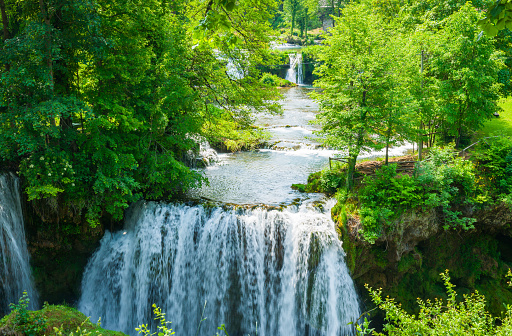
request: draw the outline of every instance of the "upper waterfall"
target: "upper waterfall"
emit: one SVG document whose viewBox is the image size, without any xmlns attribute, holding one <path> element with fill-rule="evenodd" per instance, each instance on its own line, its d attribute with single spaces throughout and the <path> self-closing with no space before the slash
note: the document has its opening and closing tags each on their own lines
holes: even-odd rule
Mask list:
<svg viewBox="0 0 512 336">
<path fill-rule="evenodd" d="M 33 283 L 29 261 L 29 255 L 25 238 L 24 223 L 23 219 L 20 192 L 19 179 L 11 173 L 0 175 L 0 316 L 9 312 L 8 304 L 12 303 L 16 303 L 22 295 L 23 291 L 27 292 L 31 301 L 31 308 L 36 309 L 38 297 Z"/>
<path fill-rule="evenodd" d="M 293 53 L 295 54 L 289 54 L 289 58 L 290 62 L 289 69 L 287 70 L 286 77 L 285 79 L 297 84 L 303 84 L 303 73 L 302 54 L 298 53 Z"/>
<path fill-rule="evenodd" d="M 90 260 L 84 275 L 79 309 L 95 321 L 100 317 L 104 327 L 134 334 L 136 325 L 152 322 L 151 303 L 161 307 L 176 334 L 195 335 L 203 315 L 206 319 L 201 326 L 200 335 L 215 335 L 217 325 L 225 324 L 229 335 L 282 335 L 350 335 L 354 332 L 347 323 L 356 320 L 360 314 L 357 296 L 344 261 L 344 253 L 328 211 L 322 212 L 310 203 L 297 207 L 291 206 L 282 211 L 263 209 L 228 209 L 166 204 L 140 203 L 131 209 L 123 231 L 105 234 L 99 249 Z"/>
</svg>

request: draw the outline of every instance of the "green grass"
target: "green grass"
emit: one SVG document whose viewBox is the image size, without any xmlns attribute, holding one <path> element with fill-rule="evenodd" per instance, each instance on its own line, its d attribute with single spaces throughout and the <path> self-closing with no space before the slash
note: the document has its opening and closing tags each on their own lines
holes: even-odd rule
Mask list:
<svg viewBox="0 0 512 336">
<path fill-rule="evenodd" d="M 485 122 L 481 130 L 476 134 L 475 138 L 479 139 L 483 137 L 489 136 L 495 133 L 502 133 L 505 135 L 512 136 L 512 97 L 499 99 L 499 105 L 503 110 L 499 112 L 500 116 L 498 118 L 494 118 Z"/>
<path fill-rule="evenodd" d="M 72 331 L 75 335 L 104 336 L 126 336 L 124 333 L 101 328 L 97 323 L 92 323 L 84 314 L 73 308 L 59 305 L 45 305 L 40 311 L 26 311 L 28 314 L 28 321 L 21 327 L 16 325 L 15 320 L 14 311 L 0 320 L 0 335 L 21 335 L 26 334 L 22 331 L 27 329 L 34 330 L 33 335 L 37 336 L 48 335 L 69 335 Z M 54 329 L 58 327 L 58 331 Z M 38 320 L 41 322 L 36 322 Z"/>
</svg>

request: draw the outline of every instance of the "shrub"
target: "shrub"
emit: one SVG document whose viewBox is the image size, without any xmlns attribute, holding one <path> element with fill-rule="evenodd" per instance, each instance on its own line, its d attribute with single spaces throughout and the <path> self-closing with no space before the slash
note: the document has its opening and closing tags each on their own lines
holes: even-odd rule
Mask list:
<svg viewBox="0 0 512 336">
<path fill-rule="evenodd" d="M 364 186 L 359 190 L 360 210 L 361 221 L 363 226 L 362 234 L 366 240 L 372 243 L 383 233 L 386 228 L 392 225 L 393 220 L 407 209 L 417 207 L 420 203 L 421 199 L 420 188 L 416 181 L 408 175 L 396 175 L 397 164 L 391 164 L 377 169 L 375 177 L 367 176 L 364 179 Z"/>
<path fill-rule="evenodd" d="M 280 78 L 276 75 L 268 73 L 264 73 L 261 78 L 260 81 L 264 84 L 274 87 L 288 87 L 295 86 L 295 84 L 285 79 Z"/>
<path fill-rule="evenodd" d="M 359 191 L 360 215 L 363 228 L 361 232 L 366 240 L 372 243 L 387 230 L 392 230 L 394 222 L 407 210 L 417 208 L 425 210 L 438 207 L 443 213 L 443 228 L 447 230 L 451 228 L 460 228 L 467 230 L 474 228 L 474 218 L 464 216 L 462 210 L 472 207 L 481 201 L 476 176 L 475 166 L 472 162 L 456 156 L 453 145 L 442 148 L 432 148 L 429 153 L 429 158 L 417 164 L 414 177 L 403 174 L 397 174 L 397 168 L 396 164 L 384 166 L 377 170 L 375 176 L 365 176 L 363 187 Z"/>
<path fill-rule="evenodd" d="M 485 310 L 485 297 L 476 291 L 472 294 L 464 296 L 462 301 L 458 302 L 455 287 L 450 281 L 448 271 L 440 275 L 444 282 L 448 298 L 446 302 L 440 299 L 434 301 L 417 299 L 420 310 L 417 316 L 408 314 L 391 298 L 382 299 L 381 291 L 367 287 L 373 302 L 386 313 L 386 322 L 383 331 L 389 336 L 430 335 L 500 335 L 509 335 L 512 330 L 512 307 L 507 305 L 507 312 L 501 320 L 501 324 L 497 325 L 494 318 Z M 368 328 L 368 323 L 362 329 L 361 336 Z M 383 336 L 383 333 L 372 333 L 376 335 Z M 510 270 L 508 276 L 511 276 Z"/>
<path fill-rule="evenodd" d="M 512 193 L 512 137 L 501 136 L 499 137 L 493 137 L 485 139 L 479 144 L 473 154 L 478 168 L 482 174 L 483 182 L 490 191 L 490 192 L 500 196 L 499 198 L 508 199 L 506 196 Z"/>
<path fill-rule="evenodd" d="M 30 312 L 28 308 L 30 301 L 27 292 L 23 292 L 22 296 L 19 300 L 17 304 L 12 303 L 8 306 L 12 309 L 10 316 L 11 316 L 11 324 L 13 329 L 20 332 L 25 335 L 30 336 L 34 336 L 43 334 L 45 327 L 45 320 L 42 316 L 40 312 Z"/>
</svg>

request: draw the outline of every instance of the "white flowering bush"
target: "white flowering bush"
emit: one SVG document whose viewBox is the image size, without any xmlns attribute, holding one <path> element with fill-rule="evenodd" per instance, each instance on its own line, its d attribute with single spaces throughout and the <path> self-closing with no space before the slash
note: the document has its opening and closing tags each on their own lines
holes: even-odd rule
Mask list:
<svg viewBox="0 0 512 336">
<path fill-rule="evenodd" d="M 66 152 L 51 152 L 49 151 L 43 154 L 36 153 L 23 160 L 20 165 L 20 174 L 27 179 L 28 185 L 26 189 L 29 201 L 34 199 L 50 197 L 55 197 L 59 193 L 74 187 L 75 178 L 75 173 L 73 167 L 68 158 Z"/>
</svg>

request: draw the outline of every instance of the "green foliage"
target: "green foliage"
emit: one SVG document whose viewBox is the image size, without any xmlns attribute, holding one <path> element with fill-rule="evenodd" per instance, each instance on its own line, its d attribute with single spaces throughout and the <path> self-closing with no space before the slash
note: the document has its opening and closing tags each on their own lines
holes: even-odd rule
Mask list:
<svg viewBox="0 0 512 336">
<path fill-rule="evenodd" d="M 375 177 L 366 176 L 364 180 L 364 185 L 359 191 L 359 199 L 361 204 L 359 212 L 363 226 L 362 234 L 365 239 L 373 244 L 378 237 L 382 235 L 387 228 L 391 227 L 398 216 L 407 210 L 417 207 L 421 201 L 420 187 L 414 179 L 407 175 L 397 175 L 396 171 L 397 165 L 395 164 L 380 167 L 376 172 Z"/>
<path fill-rule="evenodd" d="M 86 319 L 78 326 L 77 326 L 75 331 L 71 331 L 70 333 L 67 333 L 62 326 L 60 327 L 54 327 L 54 334 L 57 336 L 85 336 L 98 335 L 102 335 L 99 330 L 95 330 L 94 333 L 90 330 L 87 330 L 87 325 L 88 319 Z M 98 321 L 98 325 L 99 327 L 99 323 Z"/>
<path fill-rule="evenodd" d="M 44 318 L 40 312 L 31 312 L 27 309 L 30 301 L 27 292 L 23 292 L 22 296 L 19 300 L 17 304 L 11 303 L 9 306 L 12 310 L 10 315 L 12 316 L 11 322 L 13 329 L 23 334 L 29 336 L 33 336 L 40 335 L 44 332 L 46 322 Z"/>
<path fill-rule="evenodd" d="M 44 304 L 43 309 L 36 311 L 27 311 L 29 300 L 25 292 L 17 304 L 10 304 L 12 309 L 11 313 L 0 320 L 0 327 L 5 334 L 14 335 L 30 335 L 35 336 L 52 335 L 61 336 L 65 335 L 86 336 L 94 335 L 115 336 L 126 336 L 123 333 L 104 329 L 100 327 L 100 322 L 96 323 L 91 323 L 88 317 L 75 309 L 69 307 Z"/>
<path fill-rule="evenodd" d="M 424 301 L 418 298 L 419 313 L 417 316 L 408 314 L 391 298 L 382 299 L 381 290 L 374 290 L 367 287 L 373 302 L 386 313 L 386 323 L 383 330 L 388 336 L 412 335 L 506 335 L 510 332 L 512 325 L 511 315 L 512 311 L 510 305 L 499 326 L 495 324 L 495 319 L 485 310 L 485 297 L 477 292 L 464 296 L 463 300 L 459 302 L 453 285 L 450 281 L 448 271 L 441 274 L 448 298 L 446 302 L 440 299 Z M 380 332 L 373 335 L 385 335 Z"/>
<path fill-rule="evenodd" d="M 505 136 L 494 136 L 481 140 L 473 155 L 481 175 L 481 179 L 480 183 L 484 184 L 491 193 L 498 195 L 498 199 L 505 200 L 510 199 L 506 196 L 512 194 L 512 138 Z"/>
<path fill-rule="evenodd" d="M 287 87 L 296 86 L 296 84 L 289 81 L 281 78 L 276 75 L 268 73 L 264 73 L 260 80 L 262 83 L 271 87 Z"/>
<path fill-rule="evenodd" d="M 442 148 L 435 147 L 430 149 L 428 159 L 417 163 L 414 176 L 396 173 L 396 164 L 386 165 L 377 170 L 375 176 L 365 176 L 362 187 L 358 191 L 360 206 L 359 213 L 363 227 L 362 234 L 366 240 L 372 243 L 385 232 L 394 230 L 394 225 L 406 211 L 417 209 L 425 211 L 432 208 L 436 208 L 442 210 L 443 229 L 458 229 L 469 230 L 474 228 L 475 219 L 463 216 L 463 210 L 474 206 L 484 201 L 482 191 L 477 182 L 475 166 L 472 162 L 456 156 L 453 145 Z"/>
<path fill-rule="evenodd" d="M 501 0 L 496 2 L 487 8 L 487 9 L 485 18 L 482 19 L 478 22 L 487 35 L 492 37 L 497 35 L 499 31 L 505 29 L 505 28 L 512 29 L 512 2 L 508 0 Z"/>
<path fill-rule="evenodd" d="M 157 327 L 158 331 L 153 333 L 149 329 L 147 324 L 143 324 L 135 329 L 140 334 L 147 336 L 167 336 L 175 334 L 172 330 L 168 325 L 172 322 L 166 321 L 165 317 L 165 313 L 162 312 L 160 308 L 153 304 L 153 312 L 155 315 L 155 320 L 159 323 Z"/>
<path fill-rule="evenodd" d="M 234 152 L 241 150 L 250 150 L 258 148 L 267 141 L 270 137 L 269 133 L 257 127 L 249 126 L 245 126 L 237 122 L 226 110 L 211 106 L 209 110 L 214 118 L 209 122 L 204 124 L 202 132 L 213 147 Z"/>
<path fill-rule="evenodd" d="M 198 147 L 197 140 L 212 130 L 209 125 L 222 125 L 221 137 L 229 133 L 227 146 L 233 150 L 252 146 L 265 136 L 261 131 L 251 129 L 253 111 L 277 112 L 280 108 L 269 100 L 276 96 L 276 90 L 260 83 L 261 74 L 255 65 L 265 63 L 268 52 L 268 12 L 256 9 L 254 1 L 242 0 L 235 1 L 213 0 L 208 3 L 197 1 L 95 1 L 31 1 L 8 2 L 5 8 L 7 37 L 0 42 L 0 159 L 19 167 L 29 201 L 43 200 L 58 205 L 49 209 L 55 213 L 42 219 L 57 222 L 61 214 L 74 213 L 73 221 L 84 218 L 94 227 L 103 215 L 109 215 L 114 220 L 120 220 L 129 204 L 139 199 L 170 199 L 201 183 L 202 176 L 185 165 L 187 152 Z M 258 4 L 269 10 L 275 5 L 274 0 L 257 0 Z M 211 114 L 216 109 L 223 112 Z"/>
<path fill-rule="evenodd" d="M 462 212 L 458 210 L 452 210 L 453 207 L 463 208 L 465 206 L 471 206 L 478 203 L 478 186 L 476 182 L 475 168 L 472 162 L 456 156 L 453 146 L 449 146 L 442 148 L 432 148 L 429 153 L 429 159 L 419 163 L 416 168 L 416 179 L 418 184 L 422 186 L 422 198 L 426 207 L 441 207 L 445 217 L 443 226 L 445 229 L 462 227 L 465 231 L 474 228 L 473 224 L 476 219 L 462 216 Z"/>
<path fill-rule="evenodd" d="M 476 22 L 480 16 L 479 12 L 468 2 L 457 12 L 446 19 L 446 25 L 439 37 L 439 43 L 434 49 L 435 56 L 431 62 L 430 69 L 439 81 L 438 99 L 444 121 L 444 127 L 447 135 L 455 136 L 456 144 L 461 144 L 462 136 L 480 128 L 485 120 L 493 117 L 493 113 L 498 110 L 497 101 L 500 88 L 497 78 L 497 74 L 502 65 L 498 58 L 493 41 L 485 37 L 479 36 L 480 29 L 476 26 Z"/>
</svg>

